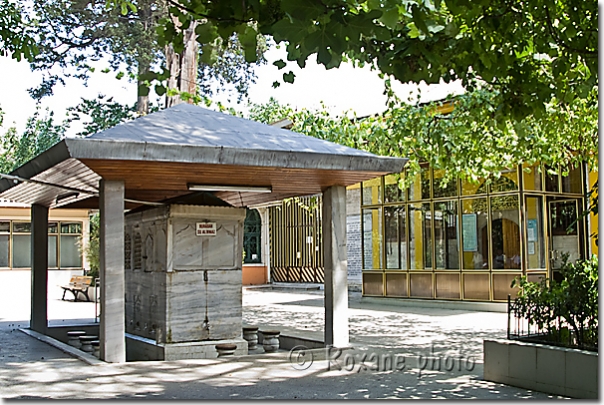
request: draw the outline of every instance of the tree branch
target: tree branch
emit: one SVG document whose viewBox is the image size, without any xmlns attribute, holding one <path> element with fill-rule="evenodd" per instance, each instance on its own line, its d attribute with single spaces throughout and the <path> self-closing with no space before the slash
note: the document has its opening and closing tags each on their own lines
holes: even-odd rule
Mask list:
<svg viewBox="0 0 604 405">
<path fill-rule="evenodd" d="M 582 55 L 595 56 L 596 58 L 598 54 L 598 50 L 592 51 L 582 49 L 578 49 L 569 45 L 559 37 L 559 36 L 555 31 L 549 10 L 547 6 L 544 7 L 546 18 L 546 24 L 549 31 L 556 44 L 564 48 L 569 51 Z"/>
<path fill-rule="evenodd" d="M 174 0 L 167 0 L 168 3 L 176 7 L 186 11 L 192 15 L 208 19 L 209 20 L 223 22 L 232 22 L 247 23 L 253 20 L 243 20 L 232 18 L 223 18 L 215 17 L 205 14 L 200 13 L 183 5 L 178 2 Z"/>
</svg>

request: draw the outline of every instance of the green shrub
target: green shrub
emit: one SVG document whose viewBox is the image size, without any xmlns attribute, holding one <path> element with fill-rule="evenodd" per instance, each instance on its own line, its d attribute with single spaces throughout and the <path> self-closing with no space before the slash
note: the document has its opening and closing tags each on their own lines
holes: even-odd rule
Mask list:
<svg viewBox="0 0 604 405">
<path fill-rule="evenodd" d="M 93 287 L 95 284 L 95 279 L 99 277 L 99 259 L 100 243 L 99 214 L 97 213 L 90 217 L 90 233 L 89 242 L 87 246 L 83 249 L 83 252 L 86 257 L 89 264 L 90 268 L 87 275 L 93 277 Z"/>
<path fill-rule="evenodd" d="M 598 343 L 598 259 L 595 255 L 587 260 L 580 260 L 575 263 L 570 263 L 564 258 L 563 265 L 560 272 L 562 277 L 560 283 L 553 280 L 543 280 L 539 282 L 529 282 L 524 275 L 511 284 L 519 286 L 519 293 L 514 302 L 514 315 L 524 318 L 552 337 L 557 336 L 558 341 L 567 340 L 572 331 L 572 343 L 580 348 L 588 346 L 597 347 Z"/>
</svg>

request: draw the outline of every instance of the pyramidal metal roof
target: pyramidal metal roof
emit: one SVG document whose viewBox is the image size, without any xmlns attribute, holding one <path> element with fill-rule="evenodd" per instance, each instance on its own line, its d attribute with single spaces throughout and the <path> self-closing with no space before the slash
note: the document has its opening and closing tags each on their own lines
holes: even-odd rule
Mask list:
<svg viewBox="0 0 604 405">
<path fill-rule="evenodd" d="M 22 180 L 0 179 L 0 197 L 24 203 L 58 207 L 57 197 L 72 189 L 80 192 L 77 199 L 82 200 L 98 195 L 98 183 L 100 179 L 125 181 L 127 198 L 149 201 L 160 201 L 189 193 L 187 185 L 193 183 L 229 185 L 271 186 L 274 193 L 267 195 L 217 193 L 219 197 L 239 206 L 278 200 L 290 196 L 319 193 L 334 185 L 346 186 L 384 174 L 402 171 L 406 159 L 377 156 L 370 153 L 246 119 L 187 104 L 179 105 L 127 122 L 85 138 L 67 138 L 11 173 Z"/>
<path fill-rule="evenodd" d="M 114 127 L 90 136 L 85 139 L 124 142 L 135 142 L 174 145 L 189 145 L 198 147 L 227 148 L 266 151 L 317 153 L 336 155 L 375 157 L 373 154 L 262 123 L 188 104 L 180 104 Z"/>
</svg>

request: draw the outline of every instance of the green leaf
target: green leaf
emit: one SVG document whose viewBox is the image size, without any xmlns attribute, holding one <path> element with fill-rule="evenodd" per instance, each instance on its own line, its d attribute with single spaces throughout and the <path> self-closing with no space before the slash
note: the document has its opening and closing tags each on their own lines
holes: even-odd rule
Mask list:
<svg viewBox="0 0 604 405">
<path fill-rule="evenodd" d="M 398 7 L 395 7 L 388 10 L 385 10 L 380 18 L 380 21 L 389 28 L 394 29 L 396 26 L 399 20 L 399 14 Z"/>
<path fill-rule="evenodd" d="M 217 53 L 215 47 L 211 45 L 207 44 L 206 44 L 202 46 L 202 51 L 200 59 L 201 62 L 209 66 L 211 66 L 216 62 L 217 58 Z"/>
<path fill-rule="evenodd" d="M 291 71 L 288 73 L 284 73 L 283 76 L 283 80 L 288 83 L 292 83 L 294 82 L 295 74 Z"/>
<path fill-rule="evenodd" d="M 122 71 L 121 71 L 117 73 L 116 78 L 117 80 L 121 80 L 124 76 L 126 74 Z"/>
<path fill-rule="evenodd" d="M 159 96 L 163 96 L 166 92 L 166 87 L 162 85 L 158 84 L 159 85 L 155 85 L 154 89 L 156 94 Z"/>
<path fill-rule="evenodd" d="M 418 5 L 414 4 L 411 8 L 413 18 L 413 22 L 416 24 L 417 28 L 427 35 L 430 33 L 425 21 L 425 17 L 423 13 L 421 11 Z"/>
<path fill-rule="evenodd" d="M 412 39 L 418 38 L 420 39 L 424 39 L 425 35 L 419 30 L 414 22 L 412 22 L 408 24 L 409 32 L 408 30 L 407 36 Z"/>
<path fill-rule="evenodd" d="M 282 60 L 281 59 L 274 62 L 273 63 L 279 70 L 283 69 L 286 65 L 286 63 Z"/>
<path fill-rule="evenodd" d="M 337 68 L 341 65 L 342 59 L 342 55 L 340 54 L 333 54 L 332 52 L 331 61 L 324 67 L 327 69 Z"/>
<path fill-rule="evenodd" d="M 281 10 L 289 15 L 292 20 L 311 21 L 315 19 L 326 12 L 326 8 L 320 0 L 289 0 L 281 2 Z"/>
<path fill-rule="evenodd" d="M 157 73 L 152 71 L 148 71 L 139 75 L 138 78 L 139 81 L 151 81 L 157 78 Z"/>
<path fill-rule="evenodd" d="M 445 28 L 445 34 L 451 37 L 456 37 L 459 33 L 460 31 L 457 25 L 452 21 L 448 23 Z"/>
<path fill-rule="evenodd" d="M 209 22 L 197 25 L 194 32 L 198 35 L 196 41 L 201 44 L 205 44 L 212 43 L 218 36 L 217 32 L 216 27 Z"/>
<path fill-rule="evenodd" d="M 258 32 L 251 26 L 247 26 L 243 33 L 239 37 L 240 42 L 244 50 L 244 54 L 246 62 L 251 63 L 255 62 L 257 59 L 257 38 Z"/>
<path fill-rule="evenodd" d="M 317 58 L 317 62 L 326 66 L 330 63 L 332 59 L 332 55 L 330 51 L 326 48 L 322 47 L 318 49 Z"/>
<path fill-rule="evenodd" d="M 375 9 L 379 9 L 381 8 L 381 4 L 380 0 L 368 0 L 367 3 L 368 8 L 371 10 Z"/>
<path fill-rule="evenodd" d="M 272 25 L 273 33 L 273 39 L 278 43 L 284 41 L 291 43 L 296 43 L 302 41 L 307 36 L 311 29 L 314 29 L 308 21 L 297 20 L 291 21 L 288 19 L 283 19 Z"/>
<path fill-rule="evenodd" d="M 149 86 L 145 85 L 146 84 L 142 84 L 138 86 L 138 95 L 144 97 L 148 96 L 150 91 Z"/>
<path fill-rule="evenodd" d="M 375 19 L 379 19 L 383 14 L 383 11 L 381 10 L 373 9 L 363 15 L 363 18 L 370 21 Z"/>
<path fill-rule="evenodd" d="M 273 89 L 274 88 L 278 88 L 281 84 L 280 82 L 276 81 L 275 80 L 272 84 Z"/>
</svg>

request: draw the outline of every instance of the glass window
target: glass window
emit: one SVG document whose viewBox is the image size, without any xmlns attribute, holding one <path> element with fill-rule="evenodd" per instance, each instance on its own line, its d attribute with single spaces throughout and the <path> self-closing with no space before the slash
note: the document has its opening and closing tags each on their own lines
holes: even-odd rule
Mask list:
<svg viewBox="0 0 604 405">
<path fill-rule="evenodd" d="M 58 233 L 58 224 L 56 223 L 49 223 L 48 226 L 48 233 Z"/>
<path fill-rule="evenodd" d="M 380 204 L 382 201 L 381 196 L 382 182 L 382 178 L 380 177 L 362 183 L 362 201 L 363 205 Z"/>
<path fill-rule="evenodd" d="M 492 240 L 492 256 L 493 258 L 492 269 L 521 269 L 520 242 L 519 214 L 518 197 L 516 194 L 511 196 L 497 197 L 491 198 L 491 218 Z"/>
<path fill-rule="evenodd" d="M 384 210 L 385 219 L 386 261 L 386 268 L 391 269 L 407 269 L 407 263 L 406 226 L 405 207 L 385 207 Z"/>
<path fill-rule="evenodd" d="M 434 170 L 434 185 L 433 190 L 434 198 L 446 197 L 450 197 L 457 196 L 458 192 L 458 181 L 455 179 L 450 180 L 445 184 L 442 179 L 444 175 L 444 170 Z"/>
<path fill-rule="evenodd" d="M 486 193 L 485 178 L 479 178 L 476 183 L 471 182 L 466 180 L 461 180 L 461 191 L 462 195 L 467 195 L 484 194 Z"/>
<path fill-rule="evenodd" d="M 382 208 L 376 208 L 374 209 L 363 209 L 363 256 L 364 258 L 363 269 L 382 269 Z"/>
<path fill-rule="evenodd" d="M 9 240 L 10 236 L 8 235 L 0 235 L 0 267 L 6 268 L 9 267 Z"/>
<path fill-rule="evenodd" d="M 463 269 L 488 269 L 488 242 L 487 223 L 488 219 L 487 212 L 487 202 L 486 198 L 480 198 L 476 199 L 462 200 L 462 229 L 463 251 Z"/>
<path fill-rule="evenodd" d="M 559 185 L 558 181 L 559 177 L 558 173 L 556 169 L 550 167 L 546 167 L 545 174 L 545 181 L 546 191 L 559 192 Z"/>
<path fill-rule="evenodd" d="M 490 185 L 490 191 L 494 193 L 500 192 L 513 191 L 518 190 L 518 177 L 516 169 L 511 169 L 502 172 L 500 177 L 492 181 Z"/>
<path fill-rule="evenodd" d="M 550 210 L 552 235 L 577 235 L 577 228 L 576 224 L 577 216 L 577 203 L 573 200 L 568 201 L 558 201 L 550 203 Z"/>
<path fill-rule="evenodd" d="M 415 178 L 412 183 L 409 189 L 409 199 L 411 200 L 430 199 L 430 171 L 428 166 L 422 166 L 421 169 L 420 175 Z"/>
<path fill-rule="evenodd" d="M 0 232 L 10 232 L 10 221 L 3 221 L 1 222 L 0 223 Z"/>
<path fill-rule="evenodd" d="M 567 193 L 571 193 L 582 194 L 583 192 L 581 170 L 580 166 L 576 168 L 571 168 L 567 176 L 562 176 L 562 192 Z"/>
<path fill-rule="evenodd" d="M 423 204 L 409 204 L 409 218 L 410 262 L 410 269 L 424 269 L 432 267 L 431 253 L 432 245 L 431 222 L 431 218 L 430 203 Z"/>
<path fill-rule="evenodd" d="M 392 174 L 384 177 L 385 183 L 385 202 L 397 202 L 404 201 L 406 196 L 406 190 L 401 189 L 400 185 L 400 181 L 403 175 L 400 174 Z"/>
<path fill-rule="evenodd" d="M 13 232 L 22 233 L 27 233 L 31 232 L 31 223 L 29 222 L 13 222 Z"/>
<path fill-rule="evenodd" d="M 457 226 L 458 222 L 458 218 L 457 201 L 449 201 L 447 202 L 439 202 L 434 204 L 434 212 L 435 230 L 436 268 L 447 269 L 459 269 L 459 247 Z"/>
<path fill-rule="evenodd" d="M 48 267 L 51 268 L 56 268 L 57 266 L 57 236 L 55 235 L 49 235 L 48 240 Z"/>
<path fill-rule="evenodd" d="M 524 190 L 537 191 L 542 191 L 542 172 L 540 166 L 532 166 L 524 165 L 522 170 L 523 180 L 523 184 Z"/>
<path fill-rule="evenodd" d="M 80 222 L 76 222 L 72 223 L 62 222 L 61 225 L 61 233 L 78 234 L 82 233 L 82 223 Z"/>
<path fill-rule="evenodd" d="M 30 235 L 13 235 L 13 244 L 12 242 L 13 250 L 13 268 L 29 268 L 31 265 L 31 239 Z"/>
<path fill-rule="evenodd" d="M 565 255 L 568 255 L 568 261 L 573 262 L 581 257 L 579 234 L 577 227 L 578 211 L 577 207 L 579 200 L 563 200 L 555 201 L 549 201 L 549 208 L 551 236 L 550 259 L 553 259 L 552 266 L 555 271 L 560 268 L 562 264 L 562 260 Z M 556 277 L 556 271 L 553 276 Z"/>
<path fill-rule="evenodd" d="M 60 268 L 77 267 L 82 267 L 82 256 L 80 252 L 80 235 L 60 235 Z"/>
<path fill-rule="evenodd" d="M 527 225 L 526 239 L 527 253 L 528 269 L 541 269 L 545 268 L 545 243 L 543 233 L 543 204 L 542 197 L 526 197 L 526 217 Z"/>
<path fill-rule="evenodd" d="M 243 248 L 245 253 L 244 259 L 244 263 L 261 263 L 261 218 L 257 210 L 247 210 L 244 226 Z"/>
</svg>

